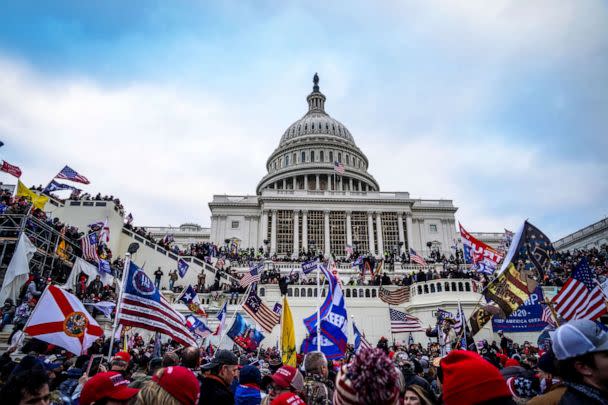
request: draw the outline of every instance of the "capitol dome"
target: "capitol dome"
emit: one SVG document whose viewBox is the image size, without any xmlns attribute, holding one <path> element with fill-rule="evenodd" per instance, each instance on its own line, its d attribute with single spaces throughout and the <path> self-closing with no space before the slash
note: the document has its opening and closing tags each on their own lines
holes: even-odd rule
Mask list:
<svg viewBox="0 0 608 405">
<path fill-rule="evenodd" d="M 322 191 L 354 191 L 358 192 L 379 191 L 378 182 L 367 172 L 368 164 L 367 158 L 357 146 L 351 133 L 343 124 L 326 113 L 325 108 L 326 96 L 320 92 L 318 75 L 315 73 L 313 80 L 313 91 L 307 96 L 308 110 L 304 116 L 289 126 L 282 136 L 278 146 L 266 161 L 268 173 L 259 183 L 257 189 L 259 195 L 263 189 Z M 345 171 L 336 177 L 336 166 Z"/>
</svg>

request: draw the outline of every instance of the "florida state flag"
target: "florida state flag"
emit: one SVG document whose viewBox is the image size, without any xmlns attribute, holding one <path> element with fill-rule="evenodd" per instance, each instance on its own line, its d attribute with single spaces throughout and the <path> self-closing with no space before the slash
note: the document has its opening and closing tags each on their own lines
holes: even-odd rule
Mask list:
<svg viewBox="0 0 608 405">
<path fill-rule="evenodd" d="M 25 326 L 24 332 L 38 339 L 64 348 L 77 355 L 83 354 L 93 343 L 97 339 L 103 335 L 103 331 L 97 322 L 87 311 L 77 297 L 55 286 L 51 285 L 44 291 Z"/>
</svg>

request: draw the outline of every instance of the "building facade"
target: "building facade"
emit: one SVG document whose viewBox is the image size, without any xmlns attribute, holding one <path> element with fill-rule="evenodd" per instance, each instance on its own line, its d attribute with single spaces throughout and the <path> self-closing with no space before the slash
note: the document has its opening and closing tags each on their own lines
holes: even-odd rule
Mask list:
<svg viewBox="0 0 608 405">
<path fill-rule="evenodd" d="M 608 218 L 603 219 L 570 234 L 553 242 L 554 248 L 558 251 L 565 251 L 579 249 L 601 248 L 603 246 L 608 244 Z"/>
<path fill-rule="evenodd" d="M 173 236 L 173 243 L 177 245 L 181 249 L 186 249 L 192 244 L 202 243 L 210 241 L 210 228 L 201 226 L 194 223 L 186 223 L 176 227 L 157 227 L 153 226 L 145 227 L 146 231 L 150 232 L 151 236 L 157 240 L 162 240 L 167 235 Z"/>
<path fill-rule="evenodd" d="M 454 216 L 457 209 L 450 200 L 411 199 L 408 192 L 384 192 L 374 177 L 368 172 L 369 162 L 365 154 L 356 144 L 349 130 L 325 111 L 326 96 L 320 91 L 318 78 L 315 74 L 313 90 L 307 97 L 308 109 L 305 115 L 287 128 L 278 145 L 266 162 L 267 173 L 257 185 L 255 195 L 216 195 L 209 204 L 211 212 L 211 241 L 223 244 L 227 239 L 236 240 L 241 247 L 264 248 L 272 254 L 287 257 L 310 251 L 327 255 L 345 256 L 347 247 L 380 256 L 390 253 L 403 253 L 412 248 L 422 255 L 437 249 L 449 255 L 451 246 L 457 237 Z"/>
</svg>

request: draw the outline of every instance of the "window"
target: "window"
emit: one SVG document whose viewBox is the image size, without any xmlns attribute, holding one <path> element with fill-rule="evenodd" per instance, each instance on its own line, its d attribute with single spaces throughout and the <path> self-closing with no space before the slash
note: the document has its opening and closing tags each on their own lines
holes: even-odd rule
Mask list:
<svg viewBox="0 0 608 405">
<path fill-rule="evenodd" d="M 231 228 L 234 229 L 238 229 L 239 227 L 239 221 L 232 221 L 231 224 Z"/>
<path fill-rule="evenodd" d="M 346 165 L 350 165 L 350 159 L 349 155 L 346 155 L 345 160 L 346 158 Z"/>
<path fill-rule="evenodd" d="M 342 157 L 341 153 L 338 153 L 338 162 L 342 163 L 340 162 L 342 162 Z"/>
<path fill-rule="evenodd" d="M 320 151 L 320 161 L 323 162 L 324 160 L 324 151 Z"/>
<path fill-rule="evenodd" d="M 437 233 L 437 225 L 435 224 L 430 224 L 429 227 L 430 228 L 430 232 L 435 233 Z"/>
<path fill-rule="evenodd" d="M 329 151 L 329 161 L 333 163 L 333 151 Z"/>
<path fill-rule="evenodd" d="M 310 161 L 313 162 L 315 161 L 315 152 L 314 150 L 310 152 Z"/>
<path fill-rule="evenodd" d="M 306 155 L 305 151 L 302 151 L 301 154 L 301 161 L 302 163 L 306 161 Z"/>
<path fill-rule="evenodd" d="M 285 166 L 288 166 L 289 164 L 289 156 L 287 155 L 285 155 Z"/>
</svg>

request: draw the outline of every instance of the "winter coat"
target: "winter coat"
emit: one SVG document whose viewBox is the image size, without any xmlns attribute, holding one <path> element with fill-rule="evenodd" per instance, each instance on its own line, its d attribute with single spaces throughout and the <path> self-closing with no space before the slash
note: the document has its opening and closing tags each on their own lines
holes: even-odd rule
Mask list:
<svg viewBox="0 0 608 405">
<path fill-rule="evenodd" d="M 202 379 L 199 405 L 234 405 L 234 397 L 229 387 L 224 384 L 218 377 L 212 375 Z"/>
<path fill-rule="evenodd" d="M 239 385 L 237 386 L 234 399 L 235 405 L 260 405 L 262 398 L 260 388 L 254 385 L 247 384 L 245 385 Z"/>
</svg>

